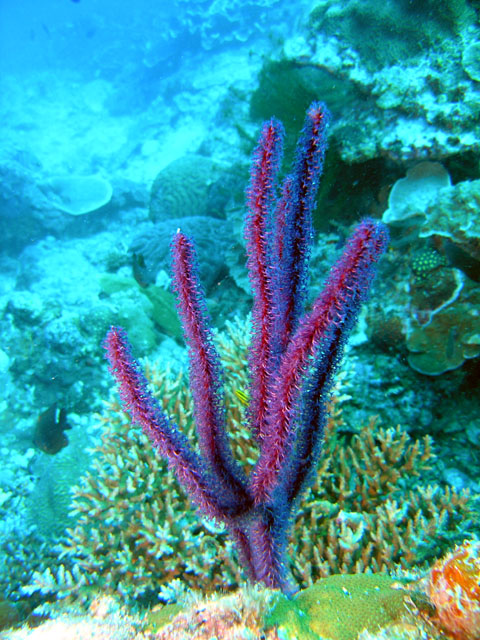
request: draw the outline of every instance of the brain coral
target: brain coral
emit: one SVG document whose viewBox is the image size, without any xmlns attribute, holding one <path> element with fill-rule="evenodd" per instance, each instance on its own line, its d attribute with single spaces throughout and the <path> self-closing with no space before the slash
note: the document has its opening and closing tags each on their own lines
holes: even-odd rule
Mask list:
<svg viewBox="0 0 480 640">
<path fill-rule="evenodd" d="M 212 215 L 209 205 L 209 193 L 219 177 L 218 166 L 208 157 L 192 154 L 182 157 L 172 162 L 159 172 L 152 185 L 150 195 L 150 204 L 149 209 L 152 220 L 157 221 L 188 216 L 199 216 Z"/>
</svg>

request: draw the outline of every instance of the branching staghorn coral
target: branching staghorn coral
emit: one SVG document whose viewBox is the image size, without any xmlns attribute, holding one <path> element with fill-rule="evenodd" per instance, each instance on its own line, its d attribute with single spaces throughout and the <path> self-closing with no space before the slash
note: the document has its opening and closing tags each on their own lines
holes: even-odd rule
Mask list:
<svg viewBox="0 0 480 640">
<path fill-rule="evenodd" d="M 68 537 L 62 546 L 61 559 L 68 558 L 75 565 L 80 566 L 89 583 L 100 584 L 129 598 L 146 601 L 163 587 L 180 578 L 192 587 L 199 582 L 208 584 L 212 589 L 239 584 L 241 572 L 232 550 L 232 546 L 221 527 L 199 522 L 191 509 L 172 471 L 168 470 L 166 462 L 159 457 L 151 456 L 148 438 L 130 420 L 115 399 L 106 404 L 105 412 L 100 417 L 105 429 L 102 445 L 96 450 L 94 467 L 74 493 L 73 514 L 77 519 L 77 525 L 68 531 Z M 168 372 L 148 367 L 154 393 L 166 411 L 174 411 L 184 432 L 193 437 L 194 428 L 192 399 L 183 373 L 173 377 Z"/>
<path fill-rule="evenodd" d="M 128 599 L 137 602 L 149 602 L 158 595 L 165 601 L 175 599 L 182 590 L 200 585 L 207 591 L 232 589 L 242 581 L 242 572 L 232 546 L 223 529 L 205 521 L 200 522 L 188 505 L 188 501 L 174 476 L 163 459 L 151 455 L 148 439 L 123 411 L 117 397 L 113 395 L 98 418 L 103 431 L 102 442 L 93 452 L 94 465 L 73 491 L 72 517 L 77 521 L 75 527 L 68 529 L 66 538 L 59 547 L 59 563 L 65 563 L 55 570 L 36 573 L 29 592 L 56 593 L 58 597 L 81 596 L 88 597 L 89 585 L 101 585 L 104 590 L 121 594 Z M 226 386 L 229 415 L 228 429 L 235 454 L 247 467 L 255 453 L 249 445 L 249 433 L 243 424 L 244 408 L 234 390 L 247 388 L 246 355 L 249 336 L 246 321 L 227 324 L 226 331 L 216 336 L 220 354 L 229 374 Z M 145 361 L 145 368 L 152 392 L 167 413 L 176 415 L 179 426 L 188 437 L 194 439 L 193 403 L 186 376 L 180 372 L 174 376 L 169 370 Z"/>
<path fill-rule="evenodd" d="M 205 592 L 235 589 L 244 579 L 235 551 L 224 530 L 196 517 L 175 478 L 163 459 L 151 455 L 147 438 L 123 411 L 117 397 L 113 394 L 99 417 L 103 432 L 102 444 L 95 450 L 93 467 L 74 490 L 72 513 L 77 522 L 61 545 L 59 561 L 67 567 L 36 574 L 31 591 L 53 592 L 60 596 L 88 596 L 89 584 L 143 604 L 159 597 L 164 601 L 174 600 L 186 589 L 201 589 Z M 333 395 L 326 430 L 326 446 L 322 454 L 315 482 L 295 522 L 288 550 L 292 574 L 300 586 L 309 586 L 319 578 L 340 572 L 395 571 L 398 565 L 406 569 L 439 556 L 455 541 L 463 539 L 459 527 L 469 516 L 467 495 L 460 496 L 438 485 L 429 487 L 421 481 L 433 459 L 430 440 L 413 441 L 399 427 L 384 429 L 374 420 L 357 430 L 357 425 L 345 425 L 341 410 L 351 386 L 348 364 L 346 371 L 339 374 Z M 226 402 L 228 410 L 228 431 L 234 456 L 249 471 L 258 453 L 244 422 L 245 407 L 235 393 L 248 387 L 248 368 L 249 320 L 239 319 L 214 337 L 226 373 Z M 178 416 L 178 425 L 188 437 L 194 439 L 193 403 L 186 376 L 181 373 L 174 375 L 164 368 L 145 361 L 145 368 L 152 392 L 167 413 Z M 358 431 L 351 439 L 345 439 L 353 427 Z M 106 553 L 105 540 L 114 543 Z"/>
<path fill-rule="evenodd" d="M 336 420 L 328 422 L 326 443 L 330 442 L 323 457 L 316 481 L 296 522 L 291 547 L 295 549 L 293 575 L 303 585 L 310 585 L 319 578 L 338 573 L 375 572 L 419 568 L 439 555 L 464 535 L 463 527 L 472 515 L 467 492 L 460 494 L 449 488 L 417 481 L 428 472 L 434 457 L 429 436 L 414 442 L 400 426 L 385 428 L 378 425 L 376 419 L 361 427 L 348 444 L 336 438 L 335 431 L 341 423 L 341 415 Z M 315 543 L 304 536 L 308 530 Z"/>
</svg>

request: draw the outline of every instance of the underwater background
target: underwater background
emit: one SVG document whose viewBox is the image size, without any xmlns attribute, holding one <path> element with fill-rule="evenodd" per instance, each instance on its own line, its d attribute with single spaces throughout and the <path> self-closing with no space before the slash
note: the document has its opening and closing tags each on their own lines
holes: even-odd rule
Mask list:
<svg viewBox="0 0 480 640">
<path fill-rule="evenodd" d="M 104 337 L 112 324 L 125 328 L 158 401 L 194 443 L 194 410 L 189 387 L 187 354 L 171 286 L 170 244 L 179 227 L 196 241 L 200 275 L 224 368 L 229 435 L 236 459 L 249 471 L 258 455 L 245 424 L 248 408 L 251 289 L 247 276 L 243 228 L 252 154 L 263 122 L 275 115 L 286 128 L 281 176 L 287 174 L 309 104 L 320 99 L 330 110 L 327 151 L 313 215 L 314 236 L 309 277 L 312 302 L 355 225 L 366 216 L 387 224 L 391 240 L 336 375 L 316 481 L 299 506 L 288 544 L 289 570 L 299 590 L 335 574 L 378 573 L 422 579 L 430 566 L 467 540 L 470 571 L 480 573 L 478 538 L 480 529 L 480 4 L 477 0 L 176 0 L 155 2 L 144 0 L 0 0 L 0 494 L 0 629 L 25 624 L 27 631 L 65 611 L 86 612 L 101 594 L 118 599 L 107 609 L 116 617 L 111 637 L 121 638 L 205 637 L 146 629 L 142 611 L 178 601 L 193 590 L 203 594 L 236 592 L 248 580 L 224 527 L 198 515 L 169 468 L 123 409 L 104 355 Z M 447 626 L 440 613 L 424 613 L 423 624 L 442 622 L 438 637 L 475 640 L 480 624 L 480 602 L 471 631 Z M 358 638 L 357 631 L 310 632 L 298 637 Z M 97 637 L 92 629 L 72 631 L 38 637 Z M 2 638 L 28 637 L 4 630 Z"/>
</svg>

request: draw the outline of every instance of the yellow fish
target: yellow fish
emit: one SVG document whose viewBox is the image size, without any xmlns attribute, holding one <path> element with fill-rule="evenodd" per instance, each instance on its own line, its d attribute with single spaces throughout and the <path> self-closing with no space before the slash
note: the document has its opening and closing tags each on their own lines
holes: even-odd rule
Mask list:
<svg viewBox="0 0 480 640">
<path fill-rule="evenodd" d="M 235 389 L 234 392 L 235 395 L 245 407 L 249 405 L 250 398 L 248 393 L 240 389 Z"/>
</svg>

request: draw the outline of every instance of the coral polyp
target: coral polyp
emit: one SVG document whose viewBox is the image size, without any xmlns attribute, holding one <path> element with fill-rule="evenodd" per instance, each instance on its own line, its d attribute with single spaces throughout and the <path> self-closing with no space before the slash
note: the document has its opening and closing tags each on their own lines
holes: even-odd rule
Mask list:
<svg viewBox="0 0 480 640">
<path fill-rule="evenodd" d="M 435 605 L 438 621 L 446 632 L 450 633 L 455 640 L 480 640 L 480 541 L 468 541 L 457 547 L 443 558 L 435 563 L 429 575 L 428 590 L 431 601 Z"/>
</svg>

